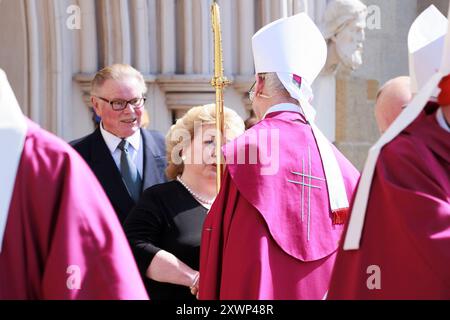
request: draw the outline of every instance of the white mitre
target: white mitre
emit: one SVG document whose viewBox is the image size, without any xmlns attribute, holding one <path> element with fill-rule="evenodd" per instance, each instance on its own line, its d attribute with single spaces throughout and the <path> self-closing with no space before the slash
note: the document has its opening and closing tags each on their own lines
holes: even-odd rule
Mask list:
<svg viewBox="0 0 450 320">
<path fill-rule="evenodd" d="M 291 73 L 301 76 L 305 80 L 311 85 L 322 69 L 325 64 L 327 55 L 327 48 L 326 43 L 320 31 L 306 13 L 301 13 L 290 17 L 277 20 L 263 27 L 253 36 L 252 41 L 255 69 L 256 73 L 274 72 Z"/>
<path fill-rule="evenodd" d="M 0 159 L 0 179 L 1 183 L 0 192 L 0 254 L 11 200 L 15 183 L 15 179 L 21 156 L 24 144 L 27 128 L 26 121 L 21 111 L 17 101 L 8 81 L 5 73 L 0 68 L 0 148 L 2 152 Z"/>
<path fill-rule="evenodd" d="M 409 65 L 411 81 L 411 90 L 415 95 L 439 69 L 441 63 L 445 37 L 447 33 L 448 25 L 448 19 L 433 5 L 432 5 L 419 15 L 412 25 L 409 32 L 408 37 Z"/>
</svg>

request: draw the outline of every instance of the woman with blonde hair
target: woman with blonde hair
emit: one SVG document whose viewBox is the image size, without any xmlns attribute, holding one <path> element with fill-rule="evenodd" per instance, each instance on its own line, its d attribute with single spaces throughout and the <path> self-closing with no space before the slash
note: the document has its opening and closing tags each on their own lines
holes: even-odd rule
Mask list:
<svg viewBox="0 0 450 320">
<path fill-rule="evenodd" d="M 215 105 L 211 104 L 192 108 L 172 126 L 166 137 L 166 142 L 168 166 L 166 172 L 169 182 L 151 187 L 145 191 L 140 200 L 125 222 L 125 231 L 131 246 L 149 295 L 151 299 L 158 300 L 174 299 L 179 300 L 192 300 L 198 291 L 200 242 L 202 226 L 207 213 L 213 202 L 216 195 L 215 120 Z M 244 133 L 244 122 L 232 109 L 224 108 L 225 140 L 231 140 Z"/>
</svg>

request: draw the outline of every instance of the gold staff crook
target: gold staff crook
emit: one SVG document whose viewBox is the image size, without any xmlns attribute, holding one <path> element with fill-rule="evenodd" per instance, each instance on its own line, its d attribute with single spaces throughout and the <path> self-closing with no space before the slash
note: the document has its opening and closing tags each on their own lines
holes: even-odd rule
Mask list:
<svg viewBox="0 0 450 320">
<path fill-rule="evenodd" d="M 216 1 L 214 1 L 211 7 L 212 26 L 214 37 L 214 76 L 210 84 L 215 88 L 216 92 L 216 147 L 215 151 L 217 168 L 216 169 L 216 188 L 218 193 L 220 191 L 221 179 L 224 168 L 224 163 L 221 148 L 224 141 L 223 137 L 224 135 L 224 88 L 231 83 L 224 75 L 223 62 L 222 40 L 220 18 L 220 8 Z"/>
</svg>

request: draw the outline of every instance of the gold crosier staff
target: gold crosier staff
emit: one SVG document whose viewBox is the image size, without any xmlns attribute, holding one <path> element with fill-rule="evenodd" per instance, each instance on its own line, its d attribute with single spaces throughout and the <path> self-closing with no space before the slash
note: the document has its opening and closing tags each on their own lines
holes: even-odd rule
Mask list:
<svg viewBox="0 0 450 320">
<path fill-rule="evenodd" d="M 212 86 L 216 89 L 216 148 L 215 152 L 216 154 L 216 162 L 217 166 L 216 170 L 216 187 L 218 193 L 221 185 L 221 178 L 224 170 L 223 159 L 221 149 L 223 143 L 224 127 L 224 88 L 231 83 L 224 75 L 223 64 L 222 38 L 221 36 L 220 9 L 215 0 L 211 7 L 212 22 L 212 26 L 214 37 L 214 76 L 211 82 Z"/>
</svg>

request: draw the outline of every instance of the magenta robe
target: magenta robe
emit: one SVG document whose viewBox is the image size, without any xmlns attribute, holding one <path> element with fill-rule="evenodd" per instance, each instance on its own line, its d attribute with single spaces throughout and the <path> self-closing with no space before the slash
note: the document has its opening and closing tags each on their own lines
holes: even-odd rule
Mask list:
<svg viewBox="0 0 450 320">
<path fill-rule="evenodd" d="M 0 299 L 144 299 L 148 298 L 126 239 L 112 207 L 102 188 L 82 158 L 65 143 L 28 120 L 28 129 L 24 147 L 19 166 L 8 216 L 3 246 L 0 256 Z"/>
<path fill-rule="evenodd" d="M 343 229 L 342 225 L 334 224 L 321 160 L 311 128 L 298 112 L 279 112 L 271 114 L 225 148 L 227 167 L 221 190 L 205 221 L 202 234 L 200 268 L 200 299 L 322 299 L 328 288 L 338 243 Z M 348 197 L 351 197 L 360 173 L 334 148 L 343 175 Z M 260 150 L 260 154 L 272 155 L 264 167 L 260 164 L 268 160 L 263 157 L 252 164 L 247 159 L 246 164 L 236 164 L 239 155 L 248 154 L 254 149 Z M 303 181 L 291 172 L 303 172 L 318 178 L 311 181 L 305 178 L 304 182 L 315 187 L 307 188 L 288 181 Z M 261 168 L 278 168 L 276 174 L 261 175 Z M 265 133 L 272 132 L 279 133 L 279 144 L 276 133 L 270 136 L 272 140 L 264 141 Z M 311 167 L 308 159 L 311 153 Z"/>
<path fill-rule="evenodd" d="M 395 139 L 383 148 L 377 163 L 368 204 L 360 248 L 356 251 L 344 251 L 340 248 L 328 298 L 333 299 L 450 299 L 450 134 L 439 126 L 434 113 L 427 116 L 423 114 Z"/>
</svg>

